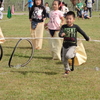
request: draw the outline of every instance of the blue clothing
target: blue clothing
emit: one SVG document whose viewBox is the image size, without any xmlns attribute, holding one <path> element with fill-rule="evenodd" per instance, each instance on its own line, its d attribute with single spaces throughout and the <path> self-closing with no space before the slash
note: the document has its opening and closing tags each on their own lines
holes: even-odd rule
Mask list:
<svg viewBox="0 0 100 100">
<path fill-rule="evenodd" d="M 28 0 L 28 7 L 32 7 L 33 5 L 33 0 Z"/>
</svg>

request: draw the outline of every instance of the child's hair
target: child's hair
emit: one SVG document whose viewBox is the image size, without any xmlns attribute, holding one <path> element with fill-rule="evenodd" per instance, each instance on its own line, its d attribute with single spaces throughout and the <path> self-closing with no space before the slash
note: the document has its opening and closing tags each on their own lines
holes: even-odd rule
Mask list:
<svg viewBox="0 0 100 100">
<path fill-rule="evenodd" d="M 59 9 L 60 11 L 62 7 L 61 6 L 61 1 L 59 0 L 55 0 L 52 2 L 57 1 L 59 6 L 60 6 Z"/>
<path fill-rule="evenodd" d="M 88 9 L 87 6 L 84 6 L 84 11 L 86 7 L 88 11 Z"/>
<path fill-rule="evenodd" d="M 75 17 L 75 13 L 73 11 L 69 11 L 66 15 L 65 13 L 65 17 L 70 16 L 68 15 L 72 15 L 74 19 Z"/>
<path fill-rule="evenodd" d="M 36 0 L 34 0 L 34 6 L 38 6 L 36 4 Z M 41 2 L 40 6 L 44 5 L 43 4 L 43 0 L 41 0 Z"/>
<path fill-rule="evenodd" d="M 63 5 L 66 5 L 64 4 L 66 3 L 62 2 Z"/>
<path fill-rule="evenodd" d="M 46 2 L 45 5 L 49 3 L 47 2 Z"/>
<path fill-rule="evenodd" d="M 64 5 L 67 7 L 67 4 Z"/>
</svg>

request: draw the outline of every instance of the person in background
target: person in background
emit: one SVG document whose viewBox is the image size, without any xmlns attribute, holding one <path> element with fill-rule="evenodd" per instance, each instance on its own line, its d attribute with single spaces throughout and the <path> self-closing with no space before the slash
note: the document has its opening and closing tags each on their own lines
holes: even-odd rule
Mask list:
<svg viewBox="0 0 100 100">
<path fill-rule="evenodd" d="M 79 32 L 86 40 L 87 41 L 91 40 L 90 39 L 86 34 L 78 25 L 74 24 L 75 20 L 75 13 L 73 11 L 69 11 L 66 15 L 65 19 L 66 17 L 66 24 L 62 26 L 60 30 L 59 35 L 61 38 L 64 38 L 63 45 L 62 56 L 62 60 L 65 70 L 64 76 L 68 75 L 71 70 L 70 71 L 70 67 L 69 64 L 68 59 L 74 58 L 76 54 L 75 55 L 75 51 L 77 44 L 77 32 Z"/>
<path fill-rule="evenodd" d="M 62 3 L 62 7 L 61 12 L 62 10 L 63 14 L 66 14 L 69 10 L 67 6 L 67 3 L 66 5 L 63 1 Z"/>
<path fill-rule="evenodd" d="M 69 11 L 69 9 L 66 3 L 65 6 L 65 13 L 68 13 Z"/>
<path fill-rule="evenodd" d="M 78 20 L 81 16 L 82 17 L 83 4 L 81 1 L 82 0 L 78 0 L 78 3 L 76 4 L 77 14 Z"/>
<path fill-rule="evenodd" d="M 33 5 L 33 1 L 35 0 L 28 0 L 28 2 L 24 5 L 27 6 L 28 4 L 28 10 L 30 11 Z"/>
<path fill-rule="evenodd" d="M 1 8 L 3 4 L 3 0 L 0 0 L 0 8 Z"/>
<path fill-rule="evenodd" d="M 49 18 L 50 8 L 48 2 L 46 2 L 45 5 L 46 12 L 47 18 Z"/>
<path fill-rule="evenodd" d="M 86 6 L 88 8 L 89 12 L 89 16 L 92 17 L 92 8 L 95 1 L 93 0 L 85 0 Z"/>
<path fill-rule="evenodd" d="M 32 40 L 33 45 L 35 49 L 39 50 L 42 49 L 42 45 L 43 39 L 35 39 L 38 38 L 43 38 L 44 24 L 44 22 L 46 18 L 46 11 L 44 6 L 43 5 L 43 0 L 34 0 L 34 7 L 33 5 L 29 13 L 29 19 L 31 23 L 31 35 L 33 39 Z"/>
<path fill-rule="evenodd" d="M 82 19 L 90 19 L 89 15 L 88 14 L 88 7 L 87 9 L 86 5 L 82 11 Z"/>
</svg>

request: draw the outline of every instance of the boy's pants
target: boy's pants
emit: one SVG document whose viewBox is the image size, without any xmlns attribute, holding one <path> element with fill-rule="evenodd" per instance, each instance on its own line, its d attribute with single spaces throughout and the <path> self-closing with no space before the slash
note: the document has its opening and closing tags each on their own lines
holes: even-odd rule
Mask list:
<svg viewBox="0 0 100 100">
<path fill-rule="evenodd" d="M 75 54 L 75 52 L 76 46 L 72 46 L 68 48 L 65 48 L 63 47 L 62 57 L 62 61 L 64 65 L 66 71 L 70 71 L 70 69 L 68 59 L 74 58 Z"/>
<path fill-rule="evenodd" d="M 90 16 L 91 18 L 92 16 L 92 8 L 88 8 Z"/>
</svg>

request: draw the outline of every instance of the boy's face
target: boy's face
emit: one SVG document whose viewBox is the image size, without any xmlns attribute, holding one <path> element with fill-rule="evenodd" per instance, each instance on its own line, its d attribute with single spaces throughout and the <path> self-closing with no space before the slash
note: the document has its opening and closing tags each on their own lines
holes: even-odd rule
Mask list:
<svg viewBox="0 0 100 100">
<path fill-rule="evenodd" d="M 40 5 L 41 5 L 41 0 L 35 0 L 35 2 L 37 6 Z"/>
<path fill-rule="evenodd" d="M 66 18 L 66 22 L 68 26 L 72 26 L 74 24 L 75 18 L 74 19 L 73 15 L 67 15 Z"/>
</svg>

